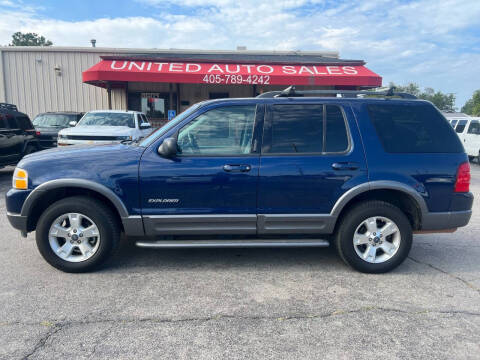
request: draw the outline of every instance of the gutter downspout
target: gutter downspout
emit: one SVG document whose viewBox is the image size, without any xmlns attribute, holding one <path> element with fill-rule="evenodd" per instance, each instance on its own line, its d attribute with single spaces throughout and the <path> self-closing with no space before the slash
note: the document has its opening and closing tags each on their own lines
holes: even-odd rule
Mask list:
<svg viewBox="0 0 480 360">
<path fill-rule="evenodd" d="M 0 102 L 4 102 L 7 103 L 6 84 L 5 77 L 5 73 L 3 57 L 3 52 L 1 48 L 0 49 Z"/>
</svg>

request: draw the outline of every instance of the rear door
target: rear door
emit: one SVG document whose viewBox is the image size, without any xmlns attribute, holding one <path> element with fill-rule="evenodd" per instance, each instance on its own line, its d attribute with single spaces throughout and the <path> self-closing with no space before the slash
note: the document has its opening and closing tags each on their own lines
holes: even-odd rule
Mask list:
<svg viewBox="0 0 480 360">
<path fill-rule="evenodd" d="M 356 124 L 349 105 L 327 101 L 323 103 L 276 103 L 268 106 L 265 120 L 259 182 L 258 218 L 258 232 L 266 234 L 275 233 L 315 233 L 330 232 L 334 223 L 330 213 L 337 199 L 349 188 L 360 181 L 367 181 L 367 170 L 362 146 Z"/>
</svg>

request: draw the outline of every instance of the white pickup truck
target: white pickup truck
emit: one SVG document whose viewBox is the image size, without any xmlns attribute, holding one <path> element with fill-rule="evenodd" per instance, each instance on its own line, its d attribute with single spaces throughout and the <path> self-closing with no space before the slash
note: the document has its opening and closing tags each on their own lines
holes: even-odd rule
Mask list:
<svg viewBox="0 0 480 360">
<path fill-rule="evenodd" d="M 480 158 L 480 117 L 467 117 L 469 118 L 458 119 L 458 120 L 454 127 L 459 137 L 462 142 L 466 152 L 470 160 L 476 157 Z"/>
<path fill-rule="evenodd" d="M 153 131 L 144 113 L 133 111 L 107 110 L 89 111 L 79 120 L 78 124 L 75 123 L 69 124 L 73 127 L 62 129 L 58 135 L 58 146 L 82 144 L 105 144 L 133 140 L 138 140 L 147 136 Z"/>
</svg>

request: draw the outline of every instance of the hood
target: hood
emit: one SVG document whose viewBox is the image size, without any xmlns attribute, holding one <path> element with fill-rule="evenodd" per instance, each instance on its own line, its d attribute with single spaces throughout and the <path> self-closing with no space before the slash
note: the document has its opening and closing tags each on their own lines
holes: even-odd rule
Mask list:
<svg viewBox="0 0 480 360">
<path fill-rule="evenodd" d="M 63 129 L 59 132 L 59 135 L 86 135 L 103 136 L 101 135 L 110 136 L 129 136 L 135 129 L 124 126 L 81 126 L 76 126 Z"/>
<path fill-rule="evenodd" d="M 50 180 L 65 179 L 84 179 L 95 182 L 102 183 L 108 187 L 121 191 L 121 187 L 116 185 L 118 182 L 127 181 L 134 189 L 137 183 L 140 159 L 145 148 L 139 146 L 122 144 L 94 146 L 85 145 L 72 146 L 57 148 L 36 152 L 25 157 L 18 163 L 18 167 L 24 169 L 28 172 L 30 187 L 34 188 Z"/>
</svg>

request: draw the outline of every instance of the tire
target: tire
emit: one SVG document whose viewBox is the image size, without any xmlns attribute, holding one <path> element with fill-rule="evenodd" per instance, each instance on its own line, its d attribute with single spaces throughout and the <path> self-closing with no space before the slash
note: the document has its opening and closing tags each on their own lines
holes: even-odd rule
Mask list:
<svg viewBox="0 0 480 360">
<path fill-rule="evenodd" d="M 45 260 L 54 267 L 65 272 L 74 273 L 87 272 L 96 269 L 110 257 L 118 246 L 120 237 L 120 224 L 116 217 L 108 207 L 98 200 L 82 196 L 76 196 L 59 200 L 47 208 L 39 218 L 36 230 L 36 241 L 38 249 Z M 61 250 L 65 244 L 70 249 Z M 61 230 L 57 231 L 57 236 L 51 234 L 55 232 L 57 228 Z M 54 224 L 61 224 L 59 227 L 53 228 Z M 87 232 L 95 234 L 89 238 Z M 75 220 L 80 226 L 73 225 Z M 85 230 L 85 236 L 81 232 Z"/>
<path fill-rule="evenodd" d="M 335 237 L 335 244 L 339 255 L 346 264 L 361 272 L 368 273 L 384 273 L 390 271 L 400 265 L 407 257 L 412 245 L 412 227 L 406 215 L 397 207 L 389 203 L 381 201 L 369 201 L 354 206 L 342 217 L 341 222 Z M 367 225 L 372 229 L 378 229 L 371 232 L 367 229 Z M 392 234 L 383 236 L 395 230 Z"/>
<path fill-rule="evenodd" d="M 26 150 L 25 148 L 24 156 L 28 155 L 37 151 L 37 148 L 35 146 L 31 145 L 27 145 Z"/>
</svg>

